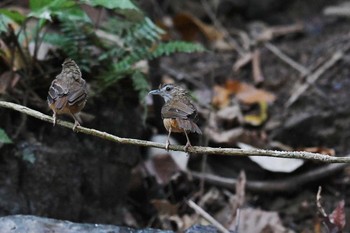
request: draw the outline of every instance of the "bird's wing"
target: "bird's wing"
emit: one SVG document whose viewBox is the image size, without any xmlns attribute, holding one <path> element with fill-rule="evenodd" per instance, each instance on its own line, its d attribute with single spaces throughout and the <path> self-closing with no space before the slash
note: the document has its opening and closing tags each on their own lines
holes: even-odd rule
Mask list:
<svg viewBox="0 0 350 233">
<path fill-rule="evenodd" d="M 60 80 L 59 79 L 55 79 L 51 84 L 48 94 L 48 98 L 47 98 L 49 103 L 52 104 L 54 103 L 56 108 L 58 109 L 62 109 L 65 106 L 67 99 L 65 96 L 68 94 L 69 90 L 66 84 Z"/>
<path fill-rule="evenodd" d="M 188 101 L 189 102 L 185 103 L 182 101 L 169 101 L 169 102 L 165 104 L 162 108 L 161 113 L 163 118 L 172 118 L 189 119 L 195 116 L 196 114 L 196 109 L 193 104 Z"/>
<path fill-rule="evenodd" d="M 73 105 L 77 104 L 79 105 L 86 100 L 87 94 L 87 89 L 85 80 L 81 79 L 80 82 L 73 82 L 69 89 L 68 97 L 68 101 L 69 105 Z"/>
</svg>

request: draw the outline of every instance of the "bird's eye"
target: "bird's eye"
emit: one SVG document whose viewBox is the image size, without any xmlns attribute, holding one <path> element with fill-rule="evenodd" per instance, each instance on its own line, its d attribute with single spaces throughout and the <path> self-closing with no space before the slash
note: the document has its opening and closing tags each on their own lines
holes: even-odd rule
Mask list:
<svg viewBox="0 0 350 233">
<path fill-rule="evenodd" d="M 168 88 L 167 86 L 165 90 L 167 91 L 171 91 L 172 88 L 168 86 Z"/>
</svg>

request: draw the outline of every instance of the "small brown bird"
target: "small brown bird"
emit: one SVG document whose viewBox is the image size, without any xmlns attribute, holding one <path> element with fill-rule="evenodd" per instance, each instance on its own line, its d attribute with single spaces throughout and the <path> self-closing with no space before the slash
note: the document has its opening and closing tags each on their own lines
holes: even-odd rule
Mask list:
<svg viewBox="0 0 350 233">
<path fill-rule="evenodd" d="M 76 63 L 71 58 L 66 58 L 62 65 L 62 70 L 60 74 L 53 80 L 49 89 L 47 99 L 49 106 L 53 111 L 54 125 L 55 125 L 57 121 L 56 114 L 64 114 L 72 116 L 74 120 L 74 125 L 73 130 L 75 131 L 76 127 L 80 125 L 77 114 L 79 112 L 83 109 L 87 100 L 87 90 L 86 81 L 82 77 L 80 70 Z"/>
<path fill-rule="evenodd" d="M 187 91 L 183 88 L 179 86 L 172 84 L 164 84 L 160 85 L 159 89 L 150 91 L 149 94 L 162 96 L 165 102 L 161 110 L 161 113 L 163 120 L 164 125 L 168 132 L 168 136 L 166 144 L 166 149 L 168 150 L 170 143 L 169 139 L 172 132 L 181 133 L 185 133 L 187 140 L 185 147 L 186 151 L 191 145 L 187 132 L 192 132 L 202 134 L 201 130 L 194 121 L 197 114 L 196 108 L 191 101 L 188 96 Z"/>
</svg>

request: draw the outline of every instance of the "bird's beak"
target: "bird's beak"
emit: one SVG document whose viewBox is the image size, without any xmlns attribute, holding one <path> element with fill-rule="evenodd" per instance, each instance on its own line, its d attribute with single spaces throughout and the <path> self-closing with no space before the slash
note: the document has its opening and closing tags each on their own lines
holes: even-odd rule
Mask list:
<svg viewBox="0 0 350 233">
<path fill-rule="evenodd" d="M 160 90 L 153 90 L 148 93 L 148 94 L 155 95 L 160 95 Z"/>
</svg>

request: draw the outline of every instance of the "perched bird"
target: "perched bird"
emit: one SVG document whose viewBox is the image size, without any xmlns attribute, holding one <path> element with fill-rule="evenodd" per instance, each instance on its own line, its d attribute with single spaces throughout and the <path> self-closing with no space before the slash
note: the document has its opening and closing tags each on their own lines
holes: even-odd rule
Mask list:
<svg viewBox="0 0 350 233">
<path fill-rule="evenodd" d="M 87 100 L 87 88 L 86 81 L 82 77 L 80 70 L 74 60 L 66 58 L 62 65 L 62 70 L 60 74 L 53 80 L 49 89 L 47 99 L 49 106 L 53 110 L 54 126 L 57 121 L 56 114 L 64 114 L 72 116 L 74 120 L 74 125 L 73 130 L 75 131 L 76 127 L 80 125 L 78 118 L 76 114 L 82 110 Z"/>
<path fill-rule="evenodd" d="M 182 87 L 171 84 L 164 84 L 160 85 L 159 89 L 150 91 L 149 94 L 155 95 L 159 95 L 164 98 L 165 103 L 161 109 L 161 113 L 163 120 L 164 125 L 167 131 L 169 132 L 166 144 L 166 148 L 168 151 L 170 143 L 169 139 L 172 132 L 181 133 L 185 133 L 187 140 L 185 147 L 186 151 L 191 145 L 187 132 L 192 132 L 202 134 L 201 130 L 194 121 L 197 114 L 196 108 L 191 101 L 186 90 Z"/>
</svg>

